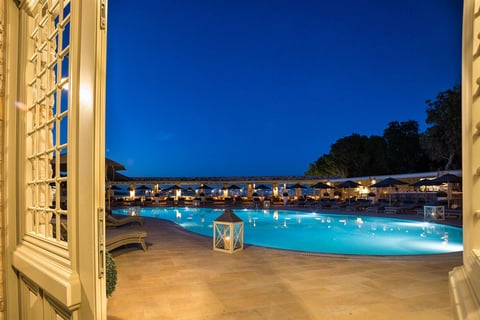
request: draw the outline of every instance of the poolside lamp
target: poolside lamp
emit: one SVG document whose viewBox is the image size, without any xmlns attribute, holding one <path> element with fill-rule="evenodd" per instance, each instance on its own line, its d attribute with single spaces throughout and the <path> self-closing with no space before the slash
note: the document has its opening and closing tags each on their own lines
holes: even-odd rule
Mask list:
<svg viewBox="0 0 480 320">
<path fill-rule="evenodd" d="M 213 249 L 216 251 L 231 253 L 241 250 L 243 250 L 244 234 L 244 223 L 231 209 L 227 208 L 222 215 L 221 215 L 214 221 L 213 244 Z"/>
</svg>

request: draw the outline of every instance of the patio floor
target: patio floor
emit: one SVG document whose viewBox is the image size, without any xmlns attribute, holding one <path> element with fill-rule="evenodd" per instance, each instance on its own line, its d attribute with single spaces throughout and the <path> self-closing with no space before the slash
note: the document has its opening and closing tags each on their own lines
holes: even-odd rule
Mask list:
<svg viewBox="0 0 480 320">
<path fill-rule="evenodd" d="M 448 285 L 448 272 L 454 267 L 462 264 L 462 253 L 428 256 L 391 258 L 383 257 L 361 257 L 313 255 L 249 246 L 239 253 L 229 254 L 213 251 L 211 240 L 185 231 L 172 223 L 158 219 L 146 218 L 143 228 L 148 232 L 147 242 L 149 247 L 147 253 L 134 246 L 113 251 L 117 266 L 118 278 L 116 290 L 108 300 L 108 320 L 129 319 L 293 319 L 452 319 L 453 315 L 450 300 Z"/>
</svg>

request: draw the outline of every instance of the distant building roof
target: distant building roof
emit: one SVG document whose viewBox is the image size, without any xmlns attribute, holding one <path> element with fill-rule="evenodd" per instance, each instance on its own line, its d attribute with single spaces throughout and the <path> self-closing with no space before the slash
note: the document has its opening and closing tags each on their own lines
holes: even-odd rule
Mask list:
<svg viewBox="0 0 480 320">
<path fill-rule="evenodd" d="M 447 172 L 436 171 L 432 172 L 408 173 L 402 174 L 384 175 L 357 177 L 349 177 L 347 178 L 335 176 L 243 176 L 189 177 L 129 177 L 116 173 L 111 182 L 114 183 L 124 184 L 128 183 L 139 184 L 179 185 L 182 186 L 187 185 L 218 184 L 291 184 L 300 183 L 308 185 L 312 185 L 321 182 L 330 182 L 336 184 L 351 180 L 358 182 L 363 181 L 369 182 L 373 180 L 379 181 L 390 177 L 398 179 L 410 179 L 435 178 L 440 176 L 445 173 L 449 173 L 461 176 L 462 170 L 451 170 Z"/>
</svg>

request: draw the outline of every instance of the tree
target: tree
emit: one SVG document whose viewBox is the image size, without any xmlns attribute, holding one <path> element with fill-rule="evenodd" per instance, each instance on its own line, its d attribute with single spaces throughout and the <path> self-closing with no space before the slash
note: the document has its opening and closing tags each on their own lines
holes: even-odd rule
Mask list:
<svg viewBox="0 0 480 320">
<path fill-rule="evenodd" d="M 309 170 L 305 172 L 305 176 L 339 176 L 343 177 L 347 174 L 338 167 L 330 154 L 324 154 L 313 163 L 309 163 Z"/>
<path fill-rule="evenodd" d="M 387 144 L 386 151 L 389 173 L 396 173 L 419 172 L 427 170 L 428 166 L 428 159 L 420 144 L 419 124 L 413 120 L 402 122 L 396 121 L 390 122 L 388 128 L 384 130 L 384 134 L 383 136 Z"/>
<path fill-rule="evenodd" d="M 424 134 L 419 134 L 419 126 L 417 122 L 412 120 L 402 122 L 396 121 L 390 122 L 388 126 L 384 131 L 383 137 L 377 136 L 368 137 L 355 134 L 339 139 L 331 146 L 329 154 L 325 154 L 315 162 L 310 164 L 306 175 L 333 175 L 346 177 L 417 172 L 437 170 L 441 165 L 444 170 L 459 169 L 461 165 L 461 93 L 460 86 L 455 86 L 451 89 L 439 93 L 435 101 L 427 100 L 427 117 L 426 122 L 431 125 Z"/>
<path fill-rule="evenodd" d="M 369 137 L 357 134 L 353 134 L 339 139 L 331 146 L 329 154 L 325 154 L 314 163 L 309 165 L 309 169 L 304 175 L 336 176 L 347 177 L 378 174 L 381 172 L 386 172 L 385 151 L 385 142 L 383 138 L 378 136 L 373 136 Z"/>
<path fill-rule="evenodd" d="M 369 156 L 368 170 L 361 176 L 374 175 L 380 175 L 389 173 L 389 169 L 387 161 L 387 144 L 385 140 L 382 136 L 370 136 L 366 152 Z"/>
<path fill-rule="evenodd" d="M 461 169 L 461 86 L 454 86 L 453 88 L 439 93 L 435 101 L 427 100 L 426 103 L 428 107 L 426 111 L 427 114 L 426 123 L 431 125 L 424 133 L 421 140 L 421 144 L 431 161 L 435 162 L 442 166 L 444 170 Z"/>
<path fill-rule="evenodd" d="M 345 174 L 346 177 L 361 176 L 368 170 L 367 167 L 370 160 L 370 156 L 367 151 L 368 149 L 368 143 L 369 137 L 357 134 L 352 134 L 352 135 L 339 139 L 331 146 L 330 153 L 337 166 L 339 166 Z"/>
</svg>

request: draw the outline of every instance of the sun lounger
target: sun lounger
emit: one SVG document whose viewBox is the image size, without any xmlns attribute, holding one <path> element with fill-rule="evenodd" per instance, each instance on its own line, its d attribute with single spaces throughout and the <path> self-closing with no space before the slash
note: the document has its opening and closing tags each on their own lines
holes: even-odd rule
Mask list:
<svg viewBox="0 0 480 320">
<path fill-rule="evenodd" d="M 320 199 L 316 201 L 315 206 L 317 208 L 330 208 L 331 206 L 330 199 Z"/>
<path fill-rule="evenodd" d="M 363 211 L 366 209 L 367 205 L 367 203 L 365 203 L 362 201 L 355 201 L 357 202 L 353 202 L 345 207 L 344 209 L 347 211 Z"/>
<path fill-rule="evenodd" d="M 385 214 L 395 214 L 400 213 L 404 211 L 403 208 L 399 207 L 392 207 L 386 206 L 385 209 Z"/>
<path fill-rule="evenodd" d="M 315 206 L 315 202 L 316 203 L 314 199 L 308 198 L 305 201 L 304 206 L 306 207 L 310 207 L 310 208 Z"/>
<path fill-rule="evenodd" d="M 147 232 L 143 231 L 139 231 L 130 229 L 122 229 L 116 228 L 118 229 L 111 229 L 107 230 L 106 235 L 106 241 L 105 246 L 107 251 L 111 251 L 115 249 L 126 245 L 133 244 L 140 244 L 143 250 L 145 251 L 147 250 L 147 246 L 145 242 L 145 238 L 147 237 Z"/>
<path fill-rule="evenodd" d="M 460 208 L 456 208 L 458 209 L 445 209 L 445 216 L 448 217 L 454 216 L 458 218 L 461 218 L 462 216 L 462 209 Z"/>
<path fill-rule="evenodd" d="M 349 203 L 344 201 L 342 202 L 335 202 L 331 204 L 331 208 L 334 209 L 345 208 L 348 204 Z"/>
<path fill-rule="evenodd" d="M 367 206 L 365 211 L 369 213 L 376 213 L 383 212 L 385 209 L 385 205 L 381 204 L 377 204 L 375 205 Z"/>
<path fill-rule="evenodd" d="M 237 206 L 242 206 L 244 203 L 242 197 L 237 197 L 235 198 L 234 199 L 234 204 Z"/>
<path fill-rule="evenodd" d="M 361 199 L 357 199 L 359 200 L 353 201 L 345 207 L 345 210 L 350 211 L 363 211 L 367 209 L 371 203 L 370 200 Z"/>
<path fill-rule="evenodd" d="M 294 201 L 294 206 L 299 207 L 304 207 L 306 203 L 306 200 L 302 198 L 298 199 Z"/>
<path fill-rule="evenodd" d="M 109 227 L 117 227 L 132 223 L 138 223 L 143 226 L 143 218 L 140 216 L 126 216 L 121 218 L 117 218 L 111 214 L 107 214 L 106 217 L 106 226 Z"/>
<path fill-rule="evenodd" d="M 406 202 L 402 204 L 401 203 L 400 207 L 404 213 L 416 213 L 417 211 L 415 210 L 420 209 L 424 210 L 423 209 L 424 203 L 422 202 Z"/>
</svg>

